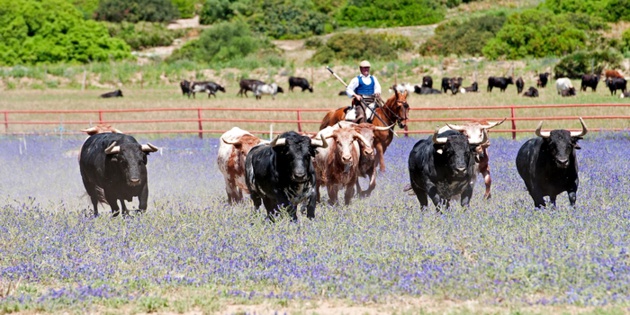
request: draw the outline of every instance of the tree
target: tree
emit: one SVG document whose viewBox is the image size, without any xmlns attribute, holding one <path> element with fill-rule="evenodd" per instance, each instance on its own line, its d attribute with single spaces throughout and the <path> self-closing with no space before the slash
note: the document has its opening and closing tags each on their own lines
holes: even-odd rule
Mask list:
<svg viewBox="0 0 630 315">
<path fill-rule="evenodd" d="M 95 19 L 113 22 L 120 22 L 125 21 L 134 23 L 139 21 L 156 22 L 161 22 L 170 21 L 179 17 L 177 9 L 170 0 L 101 0 L 98 8 L 95 13 Z"/>
</svg>

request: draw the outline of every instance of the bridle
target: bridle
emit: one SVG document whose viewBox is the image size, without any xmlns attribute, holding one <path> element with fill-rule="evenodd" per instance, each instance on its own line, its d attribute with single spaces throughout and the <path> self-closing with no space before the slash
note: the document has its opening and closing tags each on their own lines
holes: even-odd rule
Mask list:
<svg viewBox="0 0 630 315">
<path fill-rule="evenodd" d="M 403 117 L 399 116 L 397 112 L 391 108 L 386 104 L 382 106 L 384 114 L 389 121 L 394 121 L 398 124 L 400 128 L 404 128 L 402 122 L 408 120 L 408 115 L 409 105 L 406 100 L 401 100 L 397 98 L 396 103 L 396 108 L 402 108 Z M 390 119 L 393 117 L 395 119 Z"/>
</svg>

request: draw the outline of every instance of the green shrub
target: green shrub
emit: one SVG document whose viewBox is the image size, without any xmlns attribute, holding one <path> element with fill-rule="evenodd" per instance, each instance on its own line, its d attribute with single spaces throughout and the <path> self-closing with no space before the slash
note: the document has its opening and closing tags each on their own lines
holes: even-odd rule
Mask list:
<svg viewBox="0 0 630 315">
<path fill-rule="evenodd" d="M 581 74 L 587 74 L 594 73 L 600 75 L 604 69 L 610 69 L 619 68 L 624 57 L 620 53 L 613 49 L 606 49 L 608 50 L 588 51 L 577 51 L 561 59 L 559 63 L 555 66 L 553 71 L 556 77 L 568 77 L 574 79 L 581 78 Z"/>
<path fill-rule="evenodd" d="M 197 6 L 199 6 L 203 4 L 203 0 L 171 0 L 173 4 L 177 9 L 181 18 L 190 18 L 194 16 L 197 12 Z"/>
<path fill-rule="evenodd" d="M 111 38 L 102 24 L 91 20 L 85 21 L 80 11 L 65 0 L 26 0 L 20 1 L 0 0 L 0 39 L 0 64 L 10 66 L 18 64 L 35 64 L 44 63 L 49 64 L 68 61 L 86 63 L 92 61 L 118 60 L 131 57 L 129 48 L 122 40 Z"/>
<path fill-rule="evenodd" d="M 123 39 L 133 50 L 138 50 L 151 47 L 164 46 L 169 46 L 177 38 L 181 37 L 185 34 L 185 30 L 169 30 L 162 23 L 143 22 L 133 23 L 124 22 L 120 23 L 106 23 L 109 33 L 113 37 Z"/>
<path fill-rule="evenodd" d="M 139 21 L 158 22 L 163 22 L 170 21 L 179 17 L 177 9 L 170 0 L 100 0 L 99 5 L 95 13 L 95 19 L 112 22 L 120 22 L 125 21 L 134 23 Z"/>
<path fill-rule="evenodd" d="M 622 33 L 620 45 L 620 49 L 625 53 L 626 53 L 630 52 L 630 28 L 628 29 L 627 29 Z"/>
<path fill-rule="evenodd" d="M 557 14 L 566 13 L 583 13 L 592 16 L 597 16 L 608 22 L 616 22 L 621 20 L 626 21 L 630 21 L 630 6 L 628 0 L 591 0 L 587 1 L 583 0 L 548 0 L 543 2 L 540 6 L 542 8 L 548 9 Z"/>
<path fill-rule="evenodd" d="M 341 26 L 356 27 L 387 27 L 417 25 L 424 25 L 437 23 L 443 20 L 445 16 L 445 9 L 438 1 L 432 0 L 402 0 L 398 1 L 384 0 L 348 0 L 347 4 L 341 8 L 335 16 L 337 21 Z"/>
<path fill-rule="evenodd" d="M 172 61 L 185 59 L 198 62 L 211 63 L 226 63 L 232 60 L 239 59 L 249 55 L 264 47 L 270 47 L 271 45 L 268 40 L 255 36 L 244 22 L 222 22 L 211 27 L 203 31 L 198 39 L 187 42 L 183 47 L 173 53 L 167 60 Z"/>
<path fill-rule="evenodd" d="M 252 30 L 264 34 L 273 38 L 285 39 L 296 38 L 303 38 L 311 36 L 324 34 L 326 24 L 331 22 L 329 17 L 323 13 L 316 11 L 312 1 L 308 0 L 289 1 L 281 0 L 256 0 L 255 5 L 258 9 L 247 20 Z"/>
<path fill-rule="evenodd" d="M 208 25 L 223 21 L 229 21 L 234 15 L 235 8 L 233 4 L 238 0 L 206 0 L 203 4 L 200 14 L 200 24 Z"/>
<path fill-rule="evenodd" d="M 354 61 L 363 59 L 378 60 L 389 60 L 396 59 L 398 50 L 406 50 L 411 49 L 412 45 L 409 39 L 403 36 L 384 33 L 376 34 L 367 34 L 363 32 L 351 33 L 335 34 L 327 41 L 326 45 L 319 47 L 310 61 L 317 64 L 325 64 L 335 60 Z"/>
<path fill-rule="evenodd" d="M 582 13 L 569 13 L 556 15 L 549 11 L 531 9 L 510 15 L 501 29 L 493 39 L 489 40 L 482 50 L 483 54 L 490 59 L 506 58 L 511 60 L 529 57 L 539 58 L 549 56 L 561 56 L 577 50 L 588 48 L 590 38 L 600 36 L 595 32 L 606 27 L 602 20 L 596 17 L 590 17 Z"/>
<path fill-rule="evenodd" d="M 481 55 L 483 48 L 488 41 L 494 37 L 504 24 L 506 19 L 506 15 L 503 11 L 474 18 L 467 21 L 454 21 L 439 25 L 435 30 L 435 35 L 430 38 L 420 46 L 419 51 L 421 55 L 438 55 L 447 56 L 453 54 L 460 56 L 467 55 Z"/>
<path fill-rule="evenodd" d="M 71 0 L 72 4 L 80 11 L 81 11 L 85 19 L 91 19 L 94 15 L 94 13 L 98 7 L 99 1 L 100 0 Z"/>
</svg>

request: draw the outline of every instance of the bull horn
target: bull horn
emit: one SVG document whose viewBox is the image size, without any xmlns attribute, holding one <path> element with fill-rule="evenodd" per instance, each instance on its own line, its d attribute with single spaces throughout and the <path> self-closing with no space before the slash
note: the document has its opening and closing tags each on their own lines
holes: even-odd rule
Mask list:
<svg viewBox="0 0 630 315">
<path fill-rule="evenodd" d="M 550 132 L 541 132 L 542 124 L 543 126 L 543 121 L 540 121 L 540 122 L 535 132 L 536 135 L 543 138 L 547 138 L 550 137 Z"/>
<path fill-rule="evenodd" d="M 439 130 L 439 126 L 435 131 L 433 135 L 432 140 L 434 144 L 443 144 L 447 143 L 448 139 L 445 137 L 437 137 Z"/>
<path fill-rule="evenodd" d="M 362 142 L 364 146 L 372 147 L 371 146 L 367 140 L 364 136 L 357 132 L 354 132 L 354 136 L 356 140 L 357 139 L 361 142 Z"/>
<path fill-rule="evenodd" d="M 97 133 L 98 131 L 98 129 L 97 128 L 93 126 L 94 127 L 86 128 L 88 129 L 83 129 L 80 131 L 85 132 L 89 135 L 93 135 Z"/>
<path fill-rule="evenodd" d="M 586 135 L 587 131 L 587 127 L 584 122 L 582 118 L 580 116 L 579 119 L 582 126 L 582 131 L 580 132 L 572 132 L 569 134 L 573 137 L 580 137 Z"/>
<path fill-rule="evenodd" d="M 120 146 L 117 146 L 115 140 L 112 144 L 107 147 L 104 151 L 107 155 L 111 154 L 115 154 L 120 152 Z"/>
<path fill-rule="evenodd" d="M 479 145 L 480 146 L 490 145 L 489 144 L 489 138 L 486 130 L 485 129 L 482 133 L 483 135 L 482 139 Z"/>
<path fill-rule="evenodd" d="M 324 136 L 320 134 L 320 139 L 311 139 L 310 141 L 312 146 L 326 148 L 328 147 L 328 143 L 327 142 L 324 138 Z"/>
<path fill-rule="evenodd" d="M 148 143 L 141 146 L 143 152 L 154 152 L 158 151 L 158 147 L 155 146 L 150 143 Z"/>
<path fill-rule="evenodd" d="M 238 144 L 239 143 L 238 139 L 237 141 L 229 141 L 222 137 L 221 138 L 221 139 L 224 143 L 232 145 Z"/>
<path fill-rule="evenodd" d="M 286 139 L 284 138 L 278 138 L 280 137 L 279 135 L 271 141 L 270 146 L 272 147 L 285 145 L 286 141 Z"/>
<path fill-rule="evenodd" d="M 446 123 L 446 124 L 449 128 L 453 130 L 460 131 L 460 132 L 465 130 L 465 127 L 458 125 Z"/>
<path fill-rule="evenodd" d="M 391 130 L 395 125 L 395 123 L 389 126 L 386 126 L 382 127 L 376 126 L 375 125 L 374 130 L 379 131 L 384 131 Z"/>
<path fill-rule="evenodd" d="M 487 125 L 482 126 L 486 129 L 490 129 L 497 126 L 502 124 L 507 118 L 504 118 L 502 121 L 498 122 L 489 122 L 488 125 Z"/>
</svg>

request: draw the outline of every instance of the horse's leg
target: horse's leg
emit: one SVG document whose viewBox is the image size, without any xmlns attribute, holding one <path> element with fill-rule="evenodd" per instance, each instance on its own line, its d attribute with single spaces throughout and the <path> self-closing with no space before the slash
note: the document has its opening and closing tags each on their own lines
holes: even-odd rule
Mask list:
<svg viewBox="0 0 630 315">
<path fill-rule="evenodd" d="M 377 162 L 379 165 L 380 172 L 385 172 L 384 153 L 383 146 L 381 142 L 380 141 L 375 144 L 376 154 L 376 158 Z"/>
</svg>

